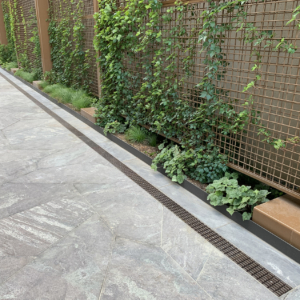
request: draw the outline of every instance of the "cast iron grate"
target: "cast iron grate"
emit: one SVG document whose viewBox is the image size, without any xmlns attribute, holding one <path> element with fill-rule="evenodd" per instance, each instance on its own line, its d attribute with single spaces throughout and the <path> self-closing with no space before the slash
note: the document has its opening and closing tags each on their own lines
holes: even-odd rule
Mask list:
<svg viewBox="0 0 300 300">
<path fill-rule="evenodd" d="M 79 138 L 85 143 L 108 161 L 141 187 L 167 208 L 171 211 L 213 245 L 220 251 L 237 264 L 267 288 L 279 297 L 292 290 L 292 287 L 287 284 L 252 259 L 203 223 L 183 208 L 144 179 L 118 160 L 75 128 L 45 106 L 39 102 L 9 79 L 3 76 L 4 78 L 41 108 Z"/>
</svg>

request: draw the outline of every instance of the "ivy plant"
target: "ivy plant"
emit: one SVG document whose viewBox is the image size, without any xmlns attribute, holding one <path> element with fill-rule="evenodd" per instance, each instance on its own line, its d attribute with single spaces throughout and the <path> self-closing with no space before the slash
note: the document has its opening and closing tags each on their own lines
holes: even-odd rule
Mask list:
<svg viewBox="0 0 300 300">
<path fill-rule="evenodd" d="M 164 144 L 160 144 L 157 148 L 162 151 L 154 158 L 152 165 L 152 169 L 157 170 L 158 164 L 163 164 L 165 171 L 170 178 L 172 178 L 172 181 L 177 182 L 181 185 L 186 178 L 185 172 L 187 171 L 187 166 L 186 161 L 192 160 L 194 155 L 193 150 L 182 151 L 178 145 L 170 145 L 164 148 Z"/>
<path fill-rule="evenodd" d="M 111 122 L 106 124 L 106 125 L 104 129 L 104 134 L 107 135 L 109 133 L 113 133 L 111 134 L 118 133 L 124 133 L 126 129 L 126 127 L 125 125 L 121 123 L 116 120 L 116 121 Z"/>
<path fill-rule="evenodd" d="M 9 1 L 1 1 L 0 8 L 3 12 L 4 22 L 8 43 L 9 44 L 5 45 L 0 44 L 0 64 L 3 64 L 13 62 L 17 62 L 16 54 L 15 49 L 15 35 L 13 30 L 12 21 L 12 15 L 10 11 L 10 5 Z"/>
<path fill-rule="evenodd" d="M 153 170 L 157 170 L 157 165 L 162 164 L 167 174 L 172 180 L 181 184 L 187 176 L 203 183 L 208 183 L 213 182 L 213 180 L 221 178 L 228 169 L 225 163 L 227 160 L 226 156 L 219 154 L 216 148 L 208 154 L 206 150 L 202 148 L 198 149 L 193 149 L 183 150 L 177 145 L 172 144 L 165 146 L 165 142 L 158 147 L 160 151 L 153 161 L 152 166 Z"/>
<path fill-rule="evenodd" d="M 48 29 L 51 48 L 51 57 L 53 65 L 51 73 L 46 76 L 51 83 L 60 83 L 68 87 L 72 87 L 77 89 L 82 88 L 87 91 L 91 92 L 90 89 L 91 81 L 89 78 L 89 73 L 91 66 L 90 62 L 91 58 L 89 50 L 85 50 L 85 45 L 84 31 L 85 27 L 83 22 L 84 10 L 84 0 L 72 1 L 63 0 L 59 2 L 59 9 L 55 8 L 56 2 L 49 0 L 49 12 L 50 20 Z M 57 10 L 61 15 L 60 19 L 56 12 Z"/>
<path fill-rule="evenodd" d="M 250 220 L 252 216 L 253 210 L 255 206 L 264 203 L 268 201 L 267 196 L 269 194 L 268 190 L 256 190 L 251 189 L 251 186 L 239 185 L 237 179 L 239 174 L 235 173 L 226 173 L 224 177 L 218 180 L 216 180 L 208 186 L 206 190 L 209 194 L 208 199 L 213 206 L 228 205 L 227 211 L 232 215 L 233 213 L 238 211 L 242 213 L 243 220 Z"/>
</svg>

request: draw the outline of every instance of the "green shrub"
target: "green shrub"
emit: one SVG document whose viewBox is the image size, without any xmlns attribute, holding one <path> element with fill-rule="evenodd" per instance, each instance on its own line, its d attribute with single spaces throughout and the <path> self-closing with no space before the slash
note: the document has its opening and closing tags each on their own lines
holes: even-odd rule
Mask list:
<svg viewBox="0 0 300 300">
<path fill-rule="evenodd" d="M 47 82 L 44 81 L 41 85 L 44 91 L 54 98 L 63 103 L 71 103 L 75 108 L 79 110 L 82 108 L 89 107 L 94 99 L 88 95 L 85 91 L 81 90 L 76 90 L 72 88 L 65 87 L 64 85 L 60 84 L 55 84 L 51 85 Z"/>
<path fill-rule="evenodd" d="M 50 83 L 44 80 L 44 81 L 41 82 L 40 85 L 41 88 L 44 89 L 48 86 L 50 85 Z"/>
<path fill-rule="evenodd" d="M 208 200 L 210 200 L 211 205 L 215 206 L 228 205 L 227 211 L 232 215 L 234 212 L 238 211 L 242 212 L 243 220 L 250 220 L 252 216 L 253 210 L 255 206 L 269 201 L 266 197 L 270 193 L 266 190 L 254 190 L 249 186 L 244 185 L 240 186 L 237 179 L 239 175 L 236 173 L 226 173 L 224 177 L 220 179 L 215 181 L 207 187 L 206 191 L 209 193 Z"/>
<path fill-rule="evenodd" d="M 226 162 L 226 157 L 218 153 L 217 148 L 210 151 L 201 149 L 195 149 L 183 150 L 177 145 L 170 144 L 170 145 L 164 148 L 164 143 L 159 146 L 159 150 L 162 150 L 153 161 L 152 168 L 156 170 L 158 162 L 163 165 L 169 177 L 171 177 L 173 181 L 182 183 L 186 177 L 186 175 L 203 183 L 210 183 L 214 180 L 222 178 L 227 170 Z"/>
<path fill-rule="evenodd" d="M 82 108 L 90 107 L 93 100 L 85 91 L 81 90 L 78 90 L 74 91 L 73 89 L 72 94 L 71 102 L 74 107 L 79 110 Z"/>
<path fill-rule="evenodd" d="M 51 94 L 55 89 L 59 87 L 59 84 L 50 85 L 52 84 L 48 85 L 46 85 L 45 89 L 44 87 L 44 92 L 47 93 Z"/>
<path fill-rule="evenodd" d="M 141 143 L 146 140 L 147 136 L 145 130 L 138 126 L 132 126 L 126 131 L 125 136 L 125 137 L 128 141 L 133 142 Z"/>
<path fill-rule="evenodd" d="M 194 150 L 191 149 L 187 151 L 181 151 L 178 145 L 170 145 L 164 148 L 164 143 L 158 146 L 159 150 L 162 150 L 154 159 L 151 166 L 153 170 L 157 170 L 157 166 L 160 162 L 163 166 L 168 176 L 168 177 L 172 178 L 172 181 L 182 184 L 186 177 L 185 172 L 188 171 L 187 163 L 192 161 L 194 156 Z"/>
<path fill-rule="evenodd" d="M 51 96 L 56 99 L 60 102 L 65 103 L 71 103 L 72 97 L 72 92 L 67 88 L 60 84 L 54 84 L 52 85 L 46 85 L 45 89 L 44 87 L 44 92 L 48 93 Z"/>
<path fill-rule="evenodd" d="M 32 83 L 34 81 L 40 79 L 37 77 L 39 77 L 37 73 L 35 71 L 28 73 L 30 72 L 26 72 L 21 69 L 19 70 L 15 73 L 15 75 L 20 77 L 28 82 Z"/>
<path fill-rule="evenodd" d="M 227 157 L 219 153 L 218 149 L 215 148 L 210 151 L 205 151 L 202 149 L 196 149 L 195 154 L 194 161 L 189 164 L 189 169 L 188 174 L 191 178 L 199 181 L 202 183 L 211 183 L 215 180 L 217 180 L 223 177 L 228 168 L 226 165 L 227 161 Z"/>
<path fill-rule="evenodd" d="M 59 101 L 59 102 L 64 103 L 70 103 L 72 102 L 73 90 L 66 87 L 60 84 L 56 84 L 54 89 L 52 90 L 51 95 L 51 96 Z"/>
<path fill-rule="evenodd" d="M 14 54 L 14 50 L 10 45 L 6 45 L 0 44 L 0 65 L 13 61 L 16 59 Z M 0 8 L 1 10 L 1 6 Z"/>
<path fill-rule="evenodd" d="M 123 124 L 118 121 L 113 121 L 115 122 L 107 123 L 104 129 L 104 134 L 107 135 L 107 133 L 124 133 L 126 129 L 126 125 Z"/>
<path fill-rule="evenodd" d="M 17 62 L 12 61 L 14 62 L 9 62 L 5 63 L 2 65 L 5 69 L 10 71 L 12 68 L 18 68 L 18 66 Z"/>
<path fill-rule="evenodd" d="M 147 138 L 147 140 L 150 146 L 155 147 L 157 146 L 157 135 L 155 134 L 150 134 Z"/>
</svg>

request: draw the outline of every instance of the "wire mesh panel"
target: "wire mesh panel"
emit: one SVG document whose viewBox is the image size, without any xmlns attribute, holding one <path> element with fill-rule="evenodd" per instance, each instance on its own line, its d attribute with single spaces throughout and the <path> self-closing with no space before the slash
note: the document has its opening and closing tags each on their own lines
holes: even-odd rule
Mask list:
<svg viewBox="0 0 300 300">
<path fill-rule="evenodd" d="M 273 47 L 267 47 L 265 41 L 253 50 L 253 45 L 245 44 L 241 38 L 245 34 L 245 30 L 239 32 L 233 31 L 228 33 L 223 47 L 227 55 L 226 59 L 229 63 L 226 72 L 224 89 L 228 92 L 231 99 L 235 99 L 235 107 L 237 111 L 241 111 L 248 95 L 242 92 L 244 87 L 250 82 L 254 80 L 256 75 L 251 69 L 256 58 L 254 50 L 259 52 L 261 62 L 259 73 L 260 79 L 251 91 L 254 102 L 251 109 L 251 121 L 242 134 L 225 136 L 219 133 L 217 143 L 220 147 L 229 157 L 229 166 L 259 179 L 299 198 L 300 178 L 300 148 L 298 139 L 300 135 L 300 102 L 299 69 L 300 59 L 299 50 L 292 54 L 282 50 L 274 51 Z M 247 21 L 251 23 L 262 32 L 271 32 L 271 39 L 276 41 L 275 46 L 284 36 L 288 44 L 292 43 L 299 47 L 299 34 L 293 24 L 287 27 L 286 24 L 291 18 L 293 10 L 299 5 L 300 1 L 272 1 L 258 2 L 252 1 L 247 6 Z M 271 139 L 285 141 L 284 146 L 277 150 L 271 144 L 264 141 L 265 137 L 259 134 L 261 130 L 268 131 Z"/>
<path fill-rule="evenodd" d="M 245 27 L 238 31 L 236 26 L 226 31 L 221 46 L 226 62 L 223 67 L 225 75 L 219 80 L 213 82 L 217 90 L 222 91 L 219 97 L 233 107 L 237 113 L 245 110 L 245 103 L 249 101 L 250 93 L 254 102 L 247 108 L 250 116 L 245 128 L 239 133 L 231 133 L 225 134 L 217 129 L 215 142 L 222 152 L 228 156 L 228 165 L 232 168 L 255 178 L 300 199 L 300 87 L 299 83 L 300 69 L 300 51 L 293 53 L 275 47 L 284 36 L 286 44 L 292 44 L 300 50 L 299 34 L 293 23 L 286 25 L 292 16 L 293 10 L 300 5 L 300 0 L 282 1 L 260 1 L 250 0 L 245 5 L 245 10 L 247 14 L 247 24 L 252 24 L 258 32 L 264 32 L 268 33 L 268 39 L 257 44 L 247 42 L 243 37 L 247 34 Z M 203 19 L 200 15 L 209 7 L 207 2 L 188 4 L 181 25 L 186 31 L 186 35 L 181 37 L 182 50 L 178 50 L 177 70 L 178 80 L 185 77 L 184 64 L 185 58 L 192 53 L 183 51 L 194 44 L 192 74 L 179 91 L 180 99 L 187 101 L 195 110 L 206 100 L 201 95 L 201 90 L 196 86 L 202 79 L 207 71 L 207 66 L 204 62 L 206 52 L 200 53 L 201 46 L 198 42 L 197 33 L 203 28 Z M 125 67 L 132 77 L 134 82 L 132 86 L 134 95 L 139 91 L 146 71 L 143 67 L 144 59 L 151 60 L 151 55 L 146 57 L 142 54 L 138 53 L 130 56 L 126 56 Z M 163 37 L 168 37 L 171 29 L 180 24 L 175 11 L 171 21 L 168 25 L 161 24 Z M 236 9 L 231 12 L 220 12 L 217 21 L 218 25 L 226 23 L 236 15 Z M 258 73 L 261 79 L 257 81 L 253 88 L 245 92 L 242 90 L 252 81 L 254 81 Z M 260 133 L 265 131 L 269 140 L 280 142 L 282 147 L 274 147 L 274 142 L 266 142 L 266 136 Z M 259 71 L 255 73 L 252 69 L 258 59 L 258 54 L 260 63 Z M 161 14 L 166 12 L 172 2 L 166 0 Z M 124 1 L 119 1 L 119 6 L 124 7 Z"/>
<path fill-rule="evenodd" d="M 19 0 L 13 1 L 11 0 L 10 3 L 11 6 L 15 24 L 16 52 L 17 50 L 18 61 L 21 67 L 30 70 L 34 69 L 41 68 L 41 61 L 40 56 L 36 54 L 34 50 L 35 46 L 34 42 L 30 40 L 33 36 L 33 30 L 37 31 L 36 13 L 34 0 Z"/>
<path fill-rule="evenodd" d="M 82 21 L 84 26 L 84 30 L 83 34 L 84 38 L 84 45 L 83 50 L 86 51 L 88 50 L 88 58 L 87 60 L 90 66 L 88 70 L 89 89 L 91 93 L 98 97 L 99 91 L 98 83 L 97 74 L 96 53 L 93 45 L 94 33 L 94 28 L 95 22 L 93 17 L 94 11 L 93 0 L 83 0 L 83 14 Z M 79 0 L 72 1 L 72 2 L 64 0 L 53 0 L 48 2 L 49 3 L 53 13 L 53 20 L 60 21 L 67 16 L 70 17 L 76 11 Z M 69 27 L 73 29 L 74 23 L 71 17 Z M 69 40 L 73 41 L 72 33 Z M 73 43 L 72 47 L 75 48 L 75 44 Z"/>
</svg>

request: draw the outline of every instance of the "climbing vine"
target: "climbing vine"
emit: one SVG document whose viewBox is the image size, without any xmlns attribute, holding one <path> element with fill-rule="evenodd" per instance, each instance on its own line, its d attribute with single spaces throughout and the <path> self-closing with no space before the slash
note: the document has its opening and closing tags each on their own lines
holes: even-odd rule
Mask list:
<svg viewBox="0 0 300 300">
<path fill-rule="evenodd" d="M 28 40 L 34 44 L 33 53 L 35 58 L 33 62 L 31 62 L 31 67 L 30 69 L 36 73 L 36 78 L 41 79 L 43 75 L 42 63 L 41 56 L 41 51 L 39 34 L 38 30 L 36 14 L 33 8 L 31 8 L 30 13 L 30 17 L 28 26 L 31 30 L 32 37 Z"/>
<path fill-rule="evenodd" d="M 8 1 L 2 1 L 1 4 L 0 9 L 4 10 L 3 11 L 5 29 L 7 37 L 8 43 L 7 45 L 0 45 L 0 62 L 1 64 L 9 62 L 16 62 L 15 44 L 14 35 L 11 24 L 11 19 L 10 6 Z"/>
<path fill-rule="evenodd" d="M 2 1 L 2 5 L 4 13 L 5 28 L 8 38 L 8 47 L 10 50 L 10 57 L 6 60 L 12 62 L 12 61 L 17 62 L 22 71 L 33 73 L 35 80 L 42 78 L 42 72 L 41 53 L 37 22 L 35 11 L 33 7 L 30 10 L 29 15 L 24 15 L 23 7 L 19 4 L 17 0 L 11 1 Z M 30 53 L 31 50 L 34 53 Z"/>
<path fill-rule="evenodd" d="M 239 0 L 224 2 L 208 0 L 208 7 L 197 20 L 193 29 L 188 32 L 182 20 L 189 11 L 193 15 L 194 5 L 176 2 L 174 7 L 168 8 L 162 13 L 162 3 L 154 0 L 144 1 L 129 0 L 121 10 L 114 0 L 99 0 L 100 11 L 95 16 L 97 34 L 94 41 L 95 49 L 101 53 L 99 58 L 102 80 L 102 96 L 98 104 L 98 121 L 101 126 L 115 122 L 122 122 L 122 116 L 126 116 L 126 124 L 146 124 L 151 126 L 150 130 L 163 134 L 168 138 L 177 139 L 183 148 L 191 149 L 196 159 L 200 152 L 213 156 L 212 161 L 224 162 L 224 158 L 215 144 L 216 134 L 222 134 L 224 143 L 227 135 L 235 134 L 238 138 L 250 122 L 260 127 L 258 133 L 264 135 L 264 140 L 278 149 L 282 146 L 282 140 L 271 138 L 271 134 L 265 127 L 258 112 L 254 107 L 254 99 L 250 91 L 255 88 L 262 76 L 260 70 L 262 61 L 261 46 L 269 48 L 273 51 L 286 51 L 291 55 L 298 49 L 283 38 L 276 40 L 272 31 L 261 31 L 251 23 L 247 22 L 247 13 L 245 9 L 246 0 Z M 226 60 L 226 54 L 222 48 L 226 33 L 233 30 L 243 32 L 243 41 L 252 45 L 254 61 L 251 71 L 255 73 L 254 80 L 246 84 L 243 92 L 248 94 L 242 109 L 236 110 L 235 99 L 231 99 L 227 92 L 222 86 L 222 80 L 226 74 L 226 68 L 229 64 Z M 193 93 L 197 92 L 198 106 L 192 107 L 186 99 L 191 95 L 184 92 L 186 84 L 193 75 L 195 52 L 198 46 L 204 58 L 205 71 L 201 81 L 194 86 Z M 217 22 L 221 12 L 227 16 L 228 21 L 223 23 Z M 141 71 L 136 72 L 127 67 L 126 62 L 133 65 Z M 185 75 L 179 75 L 176 71 L 180 63 Z M 169 153 L 180 153 L 178 151 L 170 150 Z M 191 152 L 184 152 L 190 157 Z M 174 23 L 174 14 L 177 15 Z"/>
<path fill-rule="evenodd" d="M 90 67 L 90 59 L 89 50 L 84 50 L 85 43 L 84 38 L 83 9 L 83 0 L 77 1 L 77 4 L 73 1 L 64 0 L 58 3 L 60 4 L 59 10 L 62 16 L 60 19 L 56 14 L 54 9 L 57 2 L 50 0 L 50 18 L 49 31 L 51 50 L 51 57 L 53 64 L 53 68 L 50 74 L 47 75 L 49 80 L 53 83 L 61 83 L 69 87 L 82 88 L 88 91 L 91 83 L 89 79 L 88 74 Z"/>
</svg>

